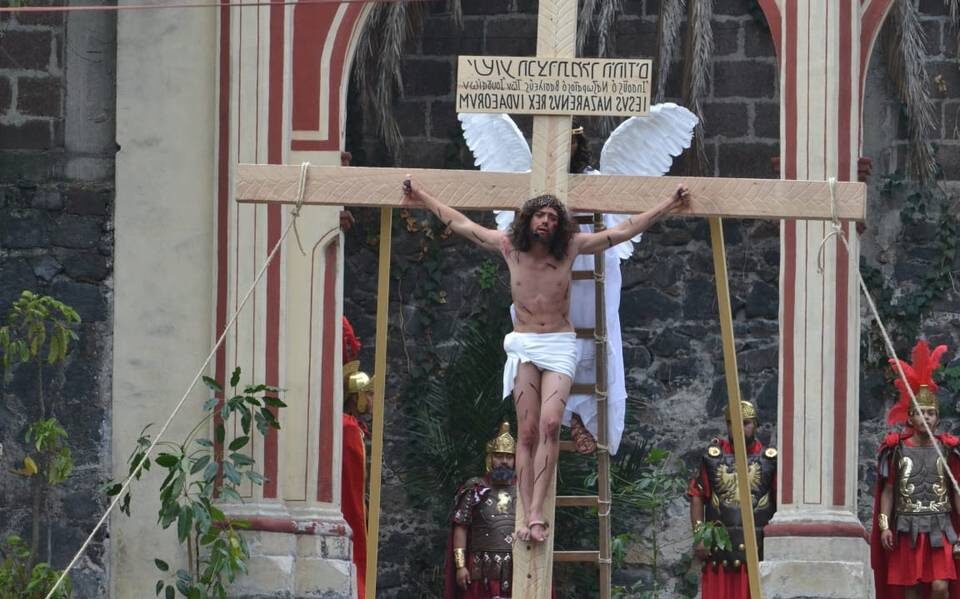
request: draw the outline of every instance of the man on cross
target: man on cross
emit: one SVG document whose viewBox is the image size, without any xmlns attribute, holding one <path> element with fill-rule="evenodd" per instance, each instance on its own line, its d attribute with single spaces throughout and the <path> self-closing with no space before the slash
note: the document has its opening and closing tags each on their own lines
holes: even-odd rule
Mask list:
<svg viewBox="0 0 960 599">
<path fill-rule="evenodd" d="M 552 481 L 559 450 L 559 427 L 576 369 L 576 334 L 569 318 L 573 260 L 578 255 L 603 251 L 638 235 L 666 214 L 686 207 L 690 192 L 681 184 L 673 194 L 650 211 L 632 216 L 616 227 L 595 233 L 577 231 L 563 203 L 553 195 L 542 195 L 526 201 L 510 230 L 503 232 L 481 226 L 434 197 L 408 176 L 403 183 L 403 205 L 426 207 L 454 232 L 486 250 L 500 253 L 509 268 L 512 300 L 516 308 L 515 329 L 504 338 L 504 347 L 508 358 L 504 374 L 505 381 L 512 381 L 519 433 L 516 462 L 519 493 L 528 521 L 516 532 L 519 540 L 543 542 L 548 536 L 548 522 L 544 519 L 543 505 Z"/>
</svg>

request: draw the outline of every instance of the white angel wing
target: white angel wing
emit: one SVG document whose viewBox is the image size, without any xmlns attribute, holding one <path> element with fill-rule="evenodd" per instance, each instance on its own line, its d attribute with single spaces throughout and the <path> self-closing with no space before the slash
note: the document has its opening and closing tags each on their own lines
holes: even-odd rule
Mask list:
<svg viewBox="0 0 960 599">
<path fill-rule="evenodd" d="M 672 103 L 662 103 L 651 107 L 650 115 L 645 117 L 633 117 L 623 122 L 611 134 L 601 151 L 600 172 L 605 175 L 660 176 L 669 172 L 673 158 L 689 147 L 699 118 L 687 109 Z M 614 249 L 621 259 L 628 259 L 633 252 L 633 243 L 640 242 L 641 234 L 619 245 Z M 605 214 L 604 219 L 607 227 L 616 226 L 630 216 L 623 214 Z"/>
<path fill-rule="evenodd" d="M 672 103 L 663 103 L 652 106 L 649 117 L 633 117 L 625 121 L 613 131 L 602 149 L 599 170 L 606 175 L 662 176 L 671 168 L 673 158 L 689 147 L 698 118 L 687 109 Z"/>
<path fill-rule="evenodd" d="M 531 167 L 531 152 L 523 135 L 511 118 L 505 114 L 468 114 L 462 113 L 457 115 L 462 127 L 465 140 L 475 158 L 475 164 L 483 171 L 512 172 L 522 172 L 529 171 Z"/>
<path fill-rule="evenodd" d="M 525 172 L 531 169 L 531 152 L 522 133 L 511 118 L 505 114 L 472 114 L 462 113 L 457 115 L 462 127 L 465 140 L 474 156 L 476 165 L 483 171 L 512 172 Z M 495 211 L 497 225 L 499 230 L 504 231 L 508 229 L 514 218 L 514 211 Z"/>
</svg>

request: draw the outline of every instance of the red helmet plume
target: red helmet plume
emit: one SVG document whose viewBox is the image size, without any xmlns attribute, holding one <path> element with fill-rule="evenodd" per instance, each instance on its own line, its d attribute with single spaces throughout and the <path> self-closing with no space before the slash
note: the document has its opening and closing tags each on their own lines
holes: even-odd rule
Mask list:
<svg viewBox="0 0 960 599">
<path fill-rule="evenodd" d="M 343 348 L 342 352 L 343 364 L 347 364 L 351 362 L 359 360 L 360 352 L 362 346 L 360 341 L 356 336 L 352 327 L 345 315 L 342 320 L 343 330 L 342 336 L 343 338 Z"/>
<path fill-rule="evenodd" d="M 890 410 L 887 415 L 887 422 L 892 425 L 904 422 L 908 419 L 911 402 L 909 393 L 895 366 L 899 362 L 912 391 L 916 397 L 922 387 L 926 387 L 930 394 L 934 396 L 938 388 L 933 379 L 933 373 L 940 365 L 941 358 L 947 350 L 947 345 L 940 345 L 931 351 L 927 340 L 920 339 L 912 350 L 911 363 L 895 359 L 890 359 L 890 363 L 894 368 L 896 377 L 894 384 L 899 392 L 899 399 Z"/>
</svg>

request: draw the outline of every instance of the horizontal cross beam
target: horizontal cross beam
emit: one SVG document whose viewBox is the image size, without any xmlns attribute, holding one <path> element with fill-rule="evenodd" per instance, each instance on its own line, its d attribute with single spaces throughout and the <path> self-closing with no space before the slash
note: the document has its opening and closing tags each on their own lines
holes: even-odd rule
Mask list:
<svg viewBox="0 0 960 599">
<path fill-rule="evenodd" d="M 761 219 L 831 220 L 835 215 L 838 219 L 860 221 L 865 219 L 866 185 L 856 182 L 838 182 L 835 189 L 836 203 L 834 215 L 828 183 L 813 181 L 686 177 L 647 177 L 571 175 L 566 203 L 573 210 L 610 213 L 637 213 L 649 210 L 673 192 L 679 183 L 687 185 L 691 193 L 690 210 L 685 213 L 692 216 Z M 303 203 L 310 205 L 385 207 L 401 205 L 401 181 L 409 173 L 447 205 L 462 210 L 516 210 L 529 195 L 530 173 L 502 173 L 478 171 L 357 167 L 313 166 L 308 169 Z M 239 164 L 236 181 L 236 200 L 243 203 L 296 203 L 300 172 L 300 166 Z"/>
</svg>

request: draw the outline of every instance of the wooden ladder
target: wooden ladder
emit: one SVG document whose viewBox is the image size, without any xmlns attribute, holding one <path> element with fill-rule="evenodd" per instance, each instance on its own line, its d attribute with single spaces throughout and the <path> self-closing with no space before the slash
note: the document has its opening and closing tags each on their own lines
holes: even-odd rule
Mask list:
<svg viewBox="0 0 960 599">
<path fill-rule="evenodd" d="M 592 563 L 598 566 L 600 599 L 609 599 L 611 595 L 612 571 L 610 514 L 611 510 L 610 457 L 608 444 L 607 340 L 604 283 L 604 251 L 594 254 L 594 270 L 573 271 L 573 280 L 593 280 L 595 289 L 595 328 L 576 329 L 577 338 L 593 338 L 596 344 L 595 363 L 595 384 L 573 384 L 570 394 L 593 394 L 597 401 L 597 495 L 575 496 L 557 496 L 555 507 L 560 508 L 596 508 L 598 515 L 598 549 L 590 551 L 554 551 L 554 561 L 558 563 Z M 578 215 L 573 218 L 579 224 L 592 225 L 596 233 L 604 229 L 603 216 L 600 212 L 592 215 Z M 572 441 L 561 441 L 561 451 L 576 451 Z"/>
</svg>

